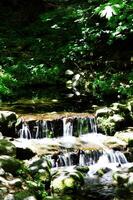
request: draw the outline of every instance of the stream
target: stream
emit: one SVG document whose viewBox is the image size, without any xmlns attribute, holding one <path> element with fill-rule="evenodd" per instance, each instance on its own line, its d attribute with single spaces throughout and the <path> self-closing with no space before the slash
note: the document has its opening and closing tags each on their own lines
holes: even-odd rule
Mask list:
<svg viewBox="0 0 133 200">
<path fill-rule="evenodd" d="M 0 104 L 0 109 L 14 111 L 20 116 L 22 120 L 19 125 L 16 132 L 17 138 L 15 142 L 18 147 L 20 146 L 20 140 L 27 147 L 31 146 L 37 153 L 41 155 L 41 152 L 39 152 L 39 144 L 41 147 L 42 154 L 44 154 L 43 148 L 45 150 L 45 154 L 49 156 L 53 165 L 52 167 L 55 168 L 77 166 L 89 166 L 89 171 L 85 179 L 85 185 L 79 195 L 78 192 L 72 195 L 68 194 L 69 195 L 57 196 L 55 195 L 46 197 L 46 200 L 102 200 L 133 200 L 132 194 L 127 193 L 126 189 L 117 190 L 111 182 L 112 181 L 110 172 L 109 172 L 101 178 L 96 177 L 95 174 L 100 167 L 106 167 L 117 171 L 118 168 L 124 166 L 128 166 L 128 162 L 126 158 L 122 152 L 113 150 L 108 148 L 104 143 L 107 136 L 97 133 L 97 127 L 96 120 L 94 115 L 87 112 L 81 113 L 79 107 L 74 106 L 69 109 L 65 110 L 63 101 L 56 99 L 40 99 L 21 99 L 15 102 L 11 103 L 6 102 Z M 60 152 L 57 160 L 50 156 L 56 152 Z M 69 108 L 69 101 L 66 107 Z M 48 146 L 48 152 L 46 150 Z M 51 151 L 50 149 L 51 144 Z"/>
</svg>

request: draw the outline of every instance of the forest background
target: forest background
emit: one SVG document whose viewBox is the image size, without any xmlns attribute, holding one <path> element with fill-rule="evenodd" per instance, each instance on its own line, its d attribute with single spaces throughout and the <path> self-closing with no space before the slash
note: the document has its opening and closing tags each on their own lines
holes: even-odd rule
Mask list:
<svg viewBox="0 0 133 200">
<path fill-rule="evenodd" d="M 66 93 L 70 93 L 70 97 L 84 98 L 98 102 L 110 102 L 130 98 L 133 94 L 133 71 L 132 67 L 133 57 L 133 2 L 132 0 L 70 0 L 1 0 L 0 3 L 0 97 L 2 101 L 9 100 L 11 101 L 24 96 L 23 91 L 29 88 L 38 90 L 41 88 L 47 89 L 53 87 Z M 33 92 L 33 96 L 38 94 Z"/>
</svg>

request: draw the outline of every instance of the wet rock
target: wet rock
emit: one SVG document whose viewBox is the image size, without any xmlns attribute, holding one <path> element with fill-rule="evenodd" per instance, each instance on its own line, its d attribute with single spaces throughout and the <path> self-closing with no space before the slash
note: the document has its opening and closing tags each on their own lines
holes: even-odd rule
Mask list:
<svg viewBox="0 0 133 200">
<path fill-rule="evenodd" d="M 0 169 L 0 176 L 2 176 L 6 173 L 5 172 L 1 167 Z"/>
<path fill-rule="evenodd" d="M 126 117 L 129 122 L 131 118 L 130 114 L 130 110 L 127 104 L 113 103 L 111 106 L 112 111 L 116 114 L 119 114 L 125 118 Z"/>
<path fill-rule="evenodd" d="M 117 185 L 118 186 L 123 186 L 127 184 L 128 183 L 128 179 L 129 179 L 128 173 L 125 172 L 124 174 L 122 171 L 118 171 L 119 172 L 115 172 L 113 175 L 113 178 L 115 182 Z"/>
<path fill-rule="evenodd" d="M 5 196 L 4 200 L 15 200 L 15 199 L 13 194 L 9 194 Z"/>
<path fill-rule="evenodd" d="M 132 98 L 128 100 L 127 101 L 127 105 L 129 109 L 131 112 L 131 116 L 133 116 L 132 114 L 133 112 L 133 98 Z"/>
<path fill-rule="evenodd" d="M 111 171 L 111 169 L 107 167 L 103 168 L 101 168 L 96 171 L 95 175 L 98 175 L 99 177 L 103 177 L 102 176 L 110 171 Z"/>
<path fill-rule="evenodd" d="M 81 173 L 75 169 L 71 168 L 67 168 L 69 169 L 67 170 L 68 169 L 64 170 L 61 171 L 59 170 L 53 175 L 52 179 L 51 186 L 53 192 L 56 193 L 61 194 L 59 195 L 66 193 L 73 193 L 77 191 L 78 190 L 80 190 L 84 182 L 83 176 L 82 173 Z"/>
<path fill-rule="evenodd" d="M 106 133 L 108 135 L 112 135 L 117 131 L 115 130 L 119 130 L 123 127 L 125 120 L 122 116 L 118 114 L 114 114 L 114 115 L 107 118 L 108 117 L 97 117 L 98 128 L 100 131 L 101 132 Z"/>
<path fill-rule="evenodd" d="M 127 143 L 128 146 L 133 146 L 133 126 L 132 128 L 130 127 L 122 131 L 120 131 L 115 133 L 115 137 L 116 137 L 122 140 Z"/>
<path fill-rule="evenodd" d="M 0 155 L 5 155 L 16 156 L 16 149 L 15 145 L 14 145 L 9 141 L 5 139 L 0 139 Z"/>
<path fill-rule="evenodd" d="M 107 147 L 111 149 L 118 150 L 125 150 L 127 146 L 127 143 L 124 141 L 114 136 L 113 137 L 111 136 L 106 136 L 104 140 L 103 139 L 103 144 Z"/>
<path fill-rule="evenodd" d="M 97 110 L 96 112 L 98 128 L 99 132 L 105 133 L 109 135 L 113 135 L 115 132 L 123 129 L 127 126 L 129 126 L 132 122 L 131 106 L 130 107 L 127 103 L 123 104 L 118 103 L 114 103 L 109 107 L 105 107 Z"/>
<path fill-rule="evenodd" d="M 26 149 L 20 148 L 17 147 L 16 150 L 16 158 L 20 160 L 28 160 L 35 156 L 35 153 L 31 152 L 33 151 L 27 148 Z"/>
<path fill-rule="evenodd" d="M 51 174 L 50 170 L 51 166 L 50 160 L 49 162 L 45 157 L 38 158 L 40 157 L 36 157 L 26 163 L 26 165 L 27 165 L 30 176 L 34 177 L 33 178 L 33 181 L 35 176 L 35 180 L 37 176 L 38 178 L 44 185 L 44 189 L 49 190 L 50 186 Z M 38 184 L 33 182 L 32 185 L 33 183 L 33 187 L 35 187 L 35 184 Z M 36 186 L 37 188 L 37 185 Z"/>
<path fill-rule="evenodd" d="M 17 116 L 15 112 L 7 111 L 0 111 L 0 131 L 4 136 L 8 136 L 12 137 L 15 136 L 15 124 L 17 121 Z"/>
<path fill-rule="evenodd" d="M 22 163 L 18 160 L 10 156 L 4 155 L 2 156 L 0 156 L 0 167 L 4 169 L 5 172 L 8 172 L 15 175 L 18 169 L 20 169 L 22 167 Z"/>
<path fill-rule="evenodd" d="M 15 200 L 37 200 L 33 194 L 27 190 L 23 190 L 23 191 L 16 192 L 14 196 L 15 196 Z"/>
<path fill-rule="evenodd" d="M 112 109 L 107 107 L 105 107 L 98 109 L 96 112 L 96 117 L 109 117 L 109 116 L 113 115 L 113 113 Z"/>
<path fill-rule="evenodd" d="M 34 196 L 30 196 L 23 199 L 24 200 L 37 200 Z"/>
<path fill-rule="evenodd" d="M 77 166 L 76 169 L 82 173 L 87 173 L 89 171 L 89 167 L 87 166 Z"/>
<path fill-rule="evenodd" d="M 9 185 L 12 186 L 21 187 L 22 185 L 22 180 L 20 178 L 16 178 L 14 179 L 10 181 L 9 180 Z"/>
</svg>

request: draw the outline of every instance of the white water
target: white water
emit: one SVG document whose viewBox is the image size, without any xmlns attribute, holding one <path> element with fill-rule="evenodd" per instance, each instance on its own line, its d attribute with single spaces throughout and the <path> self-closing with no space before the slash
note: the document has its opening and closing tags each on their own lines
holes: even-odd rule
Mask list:
<svg viewBox="0 0 133 200">
<path fill-rule="evenodd" d="M 47 137 L 51 137 L 50 132 L 54 137 L 54 133 L 57 137 L 57 129 L 59 125 L 60 130 L 60 134 L 58 134 L 64 136 L 62 137 L 75 136 L 80 136 L 89 133 L 97 133 L 97 128 L 96 121 L 94 117 L 84 117 L 86 118 L 81 117 L 75 118 L 70 117 L 68 118 L 63 118 L 62 121 L 62 128 L 58 123 L 58 119 L 56 123 L 53 121 L 47 121 L 43 120 L 32 122 L 29 129 L 28 123 L 29 124 L 30 122 L 23 121 L 22 126 L 22 127 L 18 132 L 18 136 L 22 138 L 28 138 L 26 139 L 35 138 L 35 139 Z"/>
<path fill-rule="evenodd" d="M 74 118 L 77 120 L 76 122 L 78 126 L 79 136 L 80 137 L 75 137 L 73 136 L 74 128 L 74 119 L 72 118 L 64 118 L 62 119 L 63 129 L 63 137 L 59 138 L 55 138 L 55 139 L 59 144 L 60 147 L 69 150 L 64 153 L 62 149 L 62 153 L 58 155 L 58 162 L 53 162 L 55 167 L 66 166 L 77 165 L 82 166 L 86 166 L 97 165 L 98 167 L 104 165 L 104 166 L 109 164 L 122 165 L 128 162 L 127 161 L 127 160 L 123 153 L 109 149 L 103 144 L 104 140 L 107 136 L 100 134 L 97 133 L 97 127 L 95 118 L 91 117 L 93 118 Z M 31 139 L 32 137 L 36 139 L 41 138 L 42 138 L 42 135 L 45 135 L 46 139 L 49 135 L 50 131 L 54 132 L 54 128 L 52 122 L 50 123 L 49 128 L 47 121 L 43 121 L 40 123 L 36 123 L 34 127 L 34 132 L 35 130 L 34 136 L 32 136 L 33 134 L 30 130 L 28 125 L 25 121 L 22 125 L 22 127 L 19 131 L 18 134 L 20 138 L 24 138 Z M 71 150 L 76 146 L 77 150 L 77 152 Z M 92 147 L 92 151 L 91 148 L 89 147 Z M 41 130 L 40 128 L 41 125 Z M 41 133 L 39 132 L 42 131 Z M 79 144 L 79 149 L 78 147 Z"/>
<path fill-rule="evenodd" d="M 27 124 L 25 122 L 22 124 L 22 128 L 19 130 L 18 134 L 20 138 L 32 139 L 31 138 L 31 133 Z"/>
<path fill-rule="evenodd" d="M 73 124 L 71 120 L 71 117 L 70 119 L 68 118 L 63 118 L 63 137 L 70 136 L 74 135 L 73 134 Z"/>
<path fill-rule="evenodd" d="M 93 133 L 97 133 L 97 129 L 96 120 L 94 117 L 90 118 L 84 117 L 86 118 L 76 118 L 77 124 L 78 131 L 77 129 L 77 131 L 79 136 L 84 135 L 82 134 Z M 72 118 L 65 118 L 61 119 L 63 120 L 63 137 L 69 136 L 73 136 L 74 135 L 73 130 L 74 132 L 74 119 Z"/>
<path fill-rule="evenodd" d="M 90 120 L 91 129 L 92 133 L 97 133 L 97 127 L 96 120 L 97 119 L 93 118 L 88 119 Z"/>
</svg>

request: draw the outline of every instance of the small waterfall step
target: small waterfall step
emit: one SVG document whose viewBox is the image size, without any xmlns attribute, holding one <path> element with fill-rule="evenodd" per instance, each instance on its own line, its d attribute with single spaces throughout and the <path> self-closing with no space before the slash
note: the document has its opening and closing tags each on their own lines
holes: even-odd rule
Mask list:
<svg viewBox="0 0 133 200">
<path fill-rule="evenodd" d="M 32 138 L 36 139 L 41 138 L 50 137 L 48 138 L 67 136 L 75 136 L 77 137 L 83 134 L 92 133 L 97 133 L 97 131 L 96 120 L 94 116 L 91 116 L 89 115 L 84 117 L 82 116 L 65 117 L 61 118 L 52 120 L 31 120 L 27 121 L 23 120 L 21 123 L 17 128 L 17 133 L 18 137 L 23 138 L 31 139 Z"/>
<path fill-rule="evenodd" d="M 65 153 L 61 152 L 58 154 L 53 155 L 51 158 L 51 162 L 53 163 L 53 167 L 71 166 L 75 165 L 80 166 L 90 166 L 96 164 L 100 165 L 98 166 L 104 165 L 113 164 L 120 165 L 128 163 L 128 162 L 125 156 L 122 152 L 118 151 L 110 150 L 104 151 L 98 150 L 94 150 L 86 151 L 80 150 L 77 152 L 69 152 Z"/>
</svg>

